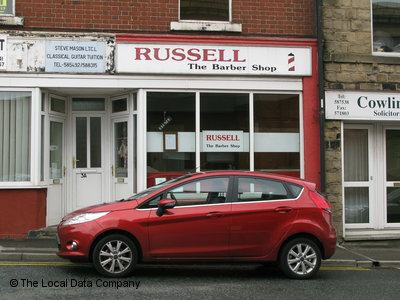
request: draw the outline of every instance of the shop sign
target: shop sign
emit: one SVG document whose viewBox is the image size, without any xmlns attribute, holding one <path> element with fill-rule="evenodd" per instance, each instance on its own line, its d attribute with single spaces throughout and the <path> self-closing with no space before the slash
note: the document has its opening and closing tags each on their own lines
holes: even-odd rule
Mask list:
<svg viewBox="0 0 400 300">
<path fill-rule="evenodd" d="M 117 45 L 116 68 L 118 73 L 192 74 L 223 75 L 266 75 L 279 76 L 283 75 L 292 76 L 312 76 L 312 70 L 311 47 L 292 47 L 264 46 L 252 47 L 240 46 L 208 45 L 146 44 L 122 43 Z"/>
<path fill-rule="evenodd" d="M 326 94 L 326 119 L 349 120 L 385 120 L 389 121 L 393 120 L 400 121 L 400 93 L 395 94 L 391 93 L 367 92 L 354 92 L 332 91 L 328 91 Z"/>
<path fill-rule="evenodd" d="M 46 72 L 75 73 L 104 73 L 106 64 L 106 52 L 105 54 L 106 44 L 103 42 L 93 42 L 71 41 L 46 41 L 46 64 L 45 68 Z"/>
<path fill-rule="evenodd" d="M 243 152 L 243 131 L 202 131 L 202 152 Z"/>
<path fill-rule="evenodd" d="M 7 49 L 7 36 L 0 36 L 0 70 L 4 70 L 6 69 L 6 65 Z"/>
</svg>

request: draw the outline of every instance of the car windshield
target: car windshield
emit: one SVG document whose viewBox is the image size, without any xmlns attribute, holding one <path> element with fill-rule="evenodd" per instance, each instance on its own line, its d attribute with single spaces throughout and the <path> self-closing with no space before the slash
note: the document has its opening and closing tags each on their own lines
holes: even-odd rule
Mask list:
<svg viewBox="0 0 400 300">
<path fill-rule="evenodd" d="M 186 174 L 169 180 L 152 187 L 146 189 L 132 196 L 127 199 L 125 199 L 122 201 L 137 200 L 147 196 L 152 193 L 165 187 L 173 183 L 189 177 L 191 176 L 190 174 Z"/>
</svg>

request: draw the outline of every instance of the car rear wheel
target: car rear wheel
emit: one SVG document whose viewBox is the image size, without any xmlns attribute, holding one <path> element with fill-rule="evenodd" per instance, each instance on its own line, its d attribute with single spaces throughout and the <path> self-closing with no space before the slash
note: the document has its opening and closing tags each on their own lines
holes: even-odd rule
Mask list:
<svg viewBox="0 0 400 300">
<path fill-rule="evenodd" d="M 319 248 L 312 240 L 305 238 L 297 238 L 290 241 L 284 245 L 280 254 L 279 261 L 280 267 L 284 274 L 290 278 L 301 279 L 305 279 L 313 277 L 319 269 L 321 264 L 321 253 Z"/>
<path fill-rule="evenodd" d="M 112 234 L 101 239 L 96 245 L 93 251 L 93 263 L 97 271 L 105 276 L 114 277 L 123 277 L 129 275 L 133 270 L 137 261 L 137 248 L 131 239 L 123 235 L 117 234 Z"/>
</svg>

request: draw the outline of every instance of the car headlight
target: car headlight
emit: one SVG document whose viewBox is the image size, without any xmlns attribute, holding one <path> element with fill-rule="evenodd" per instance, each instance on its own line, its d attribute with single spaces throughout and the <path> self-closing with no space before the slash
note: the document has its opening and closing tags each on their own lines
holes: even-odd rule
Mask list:
<svg viewBox="0 0 400 300">
<path fill-rule="evenodd" d="M 67 220 L 63 223 L 63 226 L 69 225 L 78 224 L 95 220 L 99 218 L 108 214 L 110 212 L 99 212 L 95 213 L 83 213 L 73 217 Z"/>
</svg>

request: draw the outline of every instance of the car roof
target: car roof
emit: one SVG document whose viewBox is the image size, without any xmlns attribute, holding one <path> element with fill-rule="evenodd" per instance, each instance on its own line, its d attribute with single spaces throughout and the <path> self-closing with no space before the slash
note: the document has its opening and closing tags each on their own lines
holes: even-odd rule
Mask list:
<svg viewBox="0 0 400 300">
<path fill-rule="evenodd" d="M 218 176 L 218 175 L 225 176 L 256 176 L 268 178 L 277 180 L 281 180 L 299 184 L 302 185 L 307 185 L 315 186 L 315 183 L 309 182 L 303 179 L 298 178 L 274 173 L 257 171 L 230 170 L 217 170 L 213 171 L 207 171 L 201 172 L 189 173 L 190 178 L 197 178 L 206 177 L 211 175 Z"/>
</svg>

